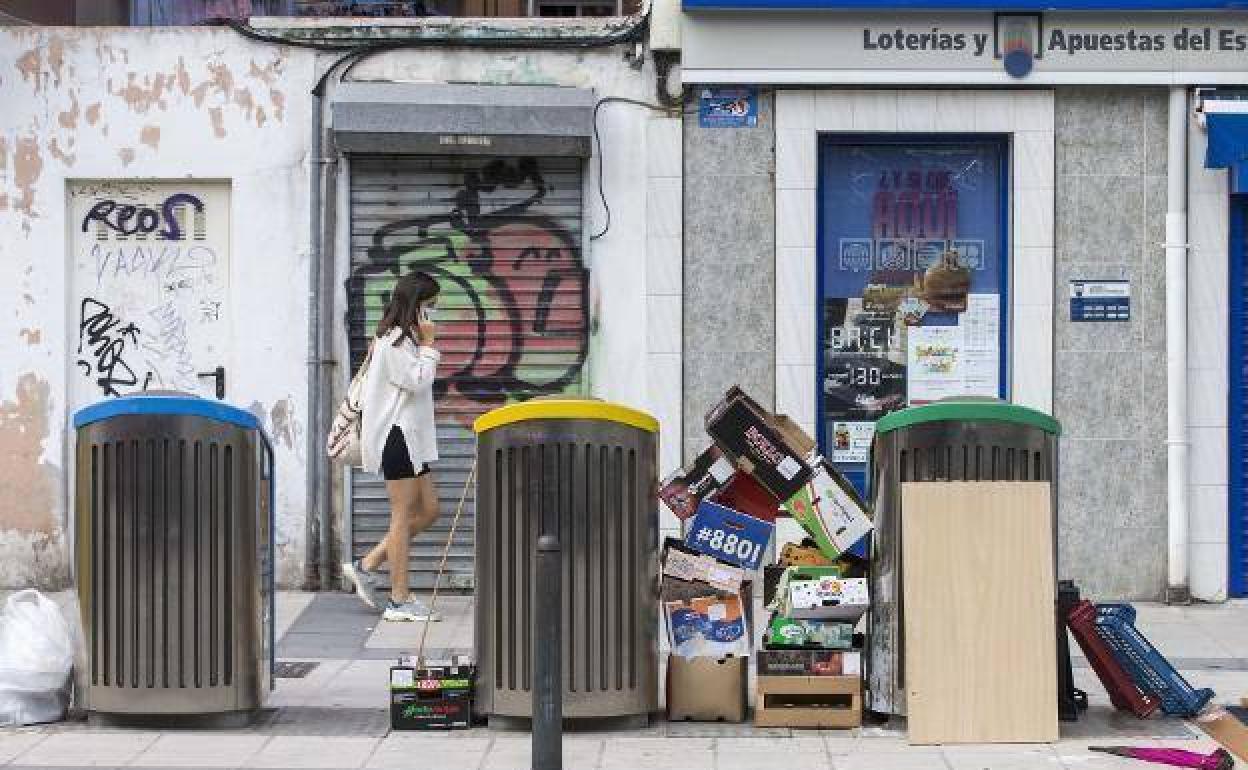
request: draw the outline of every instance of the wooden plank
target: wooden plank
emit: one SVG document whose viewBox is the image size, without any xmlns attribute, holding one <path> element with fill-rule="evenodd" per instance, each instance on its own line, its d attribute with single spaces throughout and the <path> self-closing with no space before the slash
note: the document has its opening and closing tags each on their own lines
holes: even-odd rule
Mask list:
<svg viewBox="0 0 1248 770">
<path fill-rule="evenodd" d="M 1054 624 L 1055 583 L 1052 544 L 1052 519 L 1049 482 L 931 482 L 902 484 L 902 540 L 906 687 L 910 743 L 962 743 L 1055 742 L 1058 738 L 1056 659 Z"/>
</svg>

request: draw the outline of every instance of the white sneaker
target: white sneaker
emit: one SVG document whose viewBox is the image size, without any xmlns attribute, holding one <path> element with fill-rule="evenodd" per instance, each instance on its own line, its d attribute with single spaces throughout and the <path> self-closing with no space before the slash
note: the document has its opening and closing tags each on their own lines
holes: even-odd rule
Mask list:
<svg viewBox="0 0 1248 770">
<path fill-rule="evenodd" d="M 391 599 L 387 603 L 382 618 L 387 621 L 394 621 L 405 622 L 430 620 L 435 622 L 441 620 L 440 614 L 432 611 L 423 603 L 413 598 L 400 604 Z"/>
<path fill-rule="evenodd" d="M 357 595 L 366 605 L 375 610 L 382 609 L 382 602 L 378 586 L 378 582 L 374 574 L 364 569 L 361 564 L 360 559 L 356 561 L 342 565 L 343 574 L 349 578 L 354 586 Z"/>
</svg>

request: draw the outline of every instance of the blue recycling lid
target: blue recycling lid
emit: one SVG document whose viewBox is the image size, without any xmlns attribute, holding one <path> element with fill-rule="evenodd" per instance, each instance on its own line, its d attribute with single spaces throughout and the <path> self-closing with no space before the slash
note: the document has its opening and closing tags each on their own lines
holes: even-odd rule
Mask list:
<svg viewBox="0 0 1248 770">
<path fill-rule="evenodd" d="M 174 393 L 166 394 L 153 394 L 147 393 L 125 396 L 100 402 L 77 411 L 74 415 L 73 424 L 75 429 L 114 417 L 126 415 L 155 415 L 198 416 L 229 423 L 253 430 L 260 430 L 260 423 L 256 416 L 251 413 L 225 403 L 187 394 Z"/>
</svg>

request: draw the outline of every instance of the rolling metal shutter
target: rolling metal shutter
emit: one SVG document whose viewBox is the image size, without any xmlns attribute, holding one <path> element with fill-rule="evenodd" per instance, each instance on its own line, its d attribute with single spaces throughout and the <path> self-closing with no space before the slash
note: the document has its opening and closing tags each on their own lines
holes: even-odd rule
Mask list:
<svg viewBox="0 0 1248 770">
<path fill-rule="evenodd" d="M 351 276 L 348 282 L 348 319 L 353 371 L 359 365 L 395 280 L 402 273 L 423 269 L 440 283 L 437 345 L 443 354 L 435 395 L 440 460 L 433 469 L 442 515 L 432 528 L 412 541 L 410 564 L 412 589 L 431 588 L 458 501 L 470 472 L 475 446 L 471 425 L 475 417 L 506 403 L 557 394 L 581 394 L 589 333 L 588 274 L 582 263 L 582 159 L 455 155 L 451 156 L 353 156 L 351 164 Z M 350 475 L 351 549 L 357 558 L 373 547 L 387 531 L 389 508 L 382 479 L 356 470 Z M 442 586 L 471 588 L 473 578 L 474 490 L 470 490 Z"/>
</svg>

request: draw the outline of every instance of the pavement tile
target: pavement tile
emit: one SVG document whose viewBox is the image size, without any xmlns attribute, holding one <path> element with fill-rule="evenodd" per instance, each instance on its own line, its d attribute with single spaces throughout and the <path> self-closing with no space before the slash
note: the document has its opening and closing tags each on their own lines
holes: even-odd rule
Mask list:
<svg viewBox="0 0 1248 770">
<path fill-rule="evenodd" d="M 976 746 L 945 747 L 943 753 L 946 761 L 953 770 L 1053 770 L 1061 766 L 1060 760 L 1050 746 L 1039 748 L 1024 746 Z"/>
<path fill-rule="evenodd" d="M 834 770 L 834 761 L 822 747 L 813 748 L 808 745 L 800 747 L 791 747 L 780 745 L 770 747 L 757 745 L 751 748 L 717 748 L 715 756 L 715 770 L 760 770 L 764 768 L 783 768 L 783 770 Z"/>
<path fill-rule="evenodd" d="M 380 739 L 361 737 L 282 736 L 275 736 L 247 763 L 250 768 L 360 768 L 369 760 Z"/>
<path fill-rule="evenodd" d="M 681 770 L 713 770 L 715 755 L 714 750 L 685 745 L 685 741 L 670 741 L 664 749 L 636 743 L 608 743 L 605 748 L 600 767 L 604 770 L 632 770 L 636 768 L 681 768 Z"/>
<path fill-rule="evenodd" d="M 142 731 L 98 733 L 70 732 L 47 735 L 45 739 L 17 757 L 22 765 L 41 766 L 55 765 L 72 766 L 126 765 L 153 744 L 158 738 L 159 733 Z"/>
<path fill-rule="evenodd" d="M 532 757 L 532 748 L 529 742 L 522 743 L 509 741 L 502 743 L 495 743 L 486 755 L 480 766 L 484 770 L 527 770 L 531 767 Z M 606 741 L 581 741 L 575 744 L 565 744 L 563 748 L 563 766 L 569 770 L 591 770 L 600 767 L 599 763 L 605 750 L 609 752 L 611 748 L 606 746 Z M 463 767 L 471 765 L 454 765 L 454 767 Z"/>
<path fill-rule="evenodd" d="M 266 735 L 240 734 L 223 734 L 165 733 L 130 763 L 137 766 L 152 767 L 243 767 L 271 738 Z"/>
<path fill-rule="evenodd" d="M 474 736 L 455 731 L 430 731 L 426 732 L 392 733 L 380 742 L 366 764 L 367 768 L 378 770 L 409 770 L 414 767 L 429 768 L 478 768 L 492 743 L 490 737 L 484 734 Z"/>
<path fill-rule="evenodd" d="M 0 734 L 0 764 L 4 764 L 13 760 L 45 739 L 46 735 L 42 732 L 32 731 L 2 730 Z"/>
<path fill-rule="evenodd" d="M 834 767 L 838 770 L 950 770 L 944 756 L 939 750 L 930 749 L 903 751 L 873 751 L 866 749 L 847 755 L 833 757 Z"/>
</svg>

